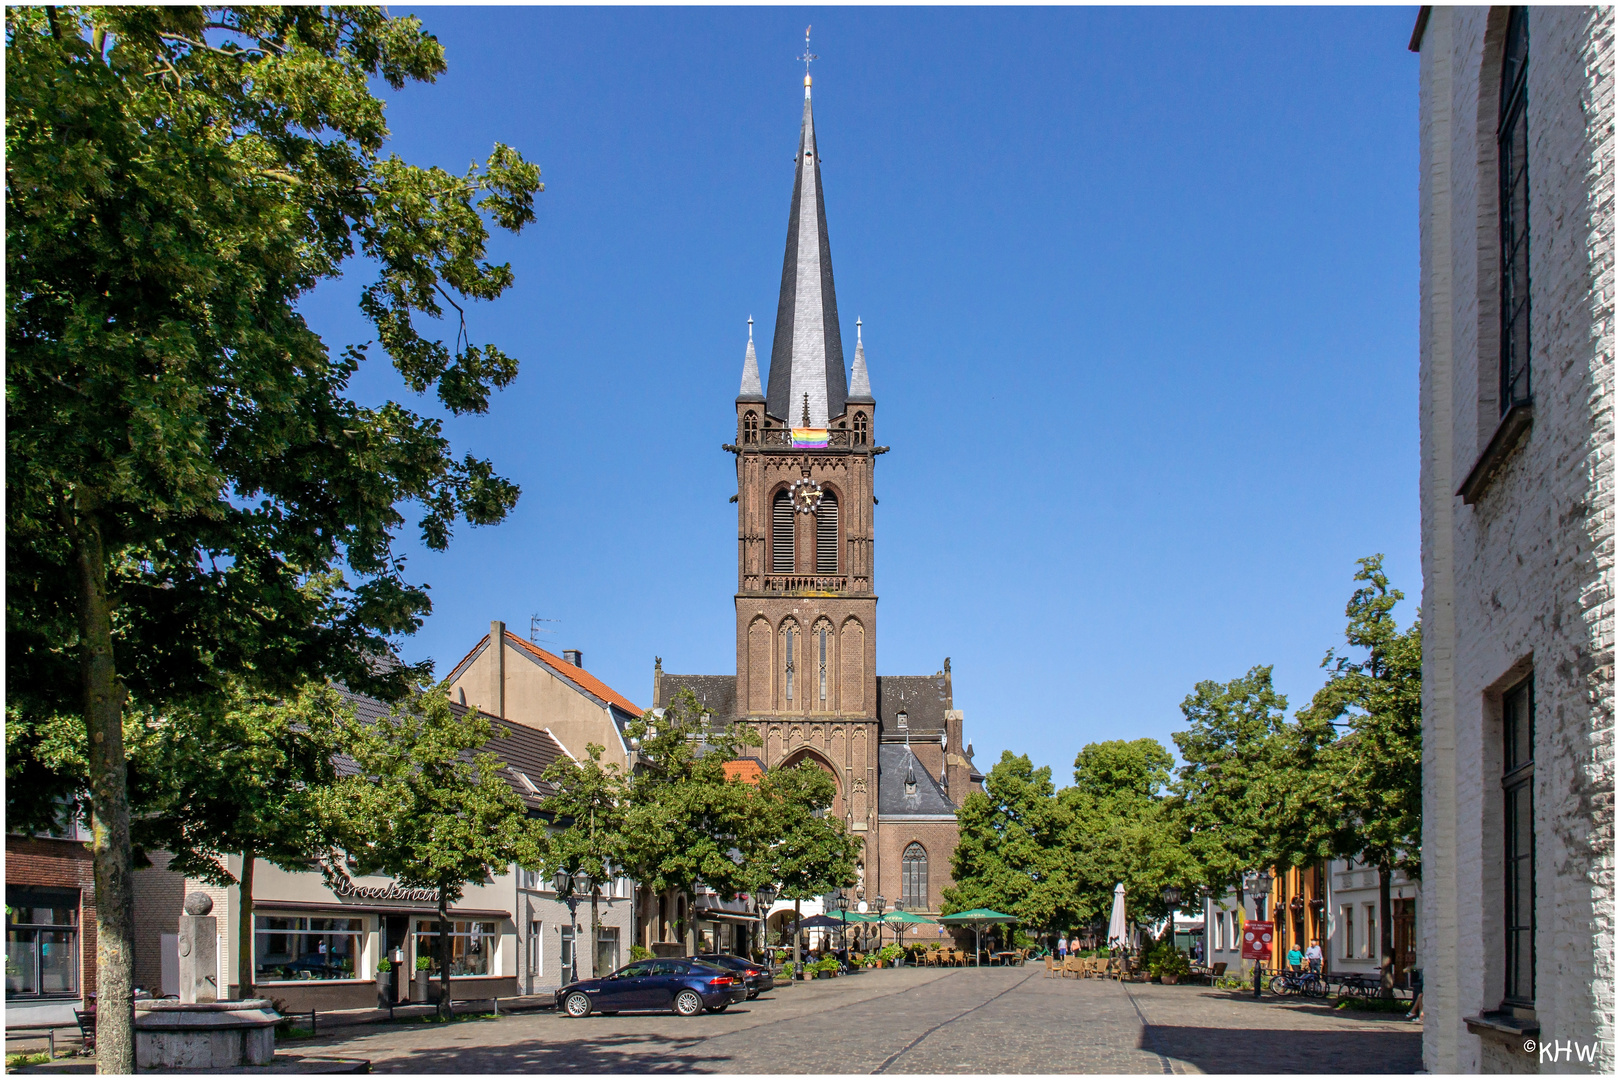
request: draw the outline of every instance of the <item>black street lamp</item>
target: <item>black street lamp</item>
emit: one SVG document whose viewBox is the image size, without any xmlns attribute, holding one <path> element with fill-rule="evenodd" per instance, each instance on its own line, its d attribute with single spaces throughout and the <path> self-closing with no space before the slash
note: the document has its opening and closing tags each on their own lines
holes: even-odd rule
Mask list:
<svg viewBox="0 0 1620 1080">
<path fill-rule="evenodd" d="M 754 891 L 754 897 L 756 908 L 759 914 L 760 924 L 761 952 L 763 953 L 768 945 L 768 938 L 766 932 L 766 926 L 769 910 L 774 902 L 777 892 L 774 886 L 767 884 L 760 887 Z"/>
<path fill-rule="evenodd" d="M 1166 906 L 1169 932 L 1169 939 L 1173 949 L 1175 946 L 1175 911 L 1181 899 L 1181 891 L 1175 885 L 1167 885 L 1161 891 L 1161 899 Z"/>
<path fill-rule="evenodd" d="M 840 935 L 839 948 L 847 953 L 847 913 L 849 906 L 849 900 L 842 888 L 833 890 L 833 908 L 839 912 L 840 922 Z"/>
<path fill-rule="evenodd" d="M 884 914 L 887 906 L 886 898 L 881 894 L 879 894 L 873 904 L 873 909 L 880 921 Z M 881 937 L 881 921 L 877 924 L 878 928 L 877 934 L 879 948 L 882 944 Z"/>
<path fill-rule="evenodd" d="M 576 914 L 580 893 L 588 892 L 592 885 L 590 878 L 583 871 L 571 876 L 565 869 L 558 869 L 555 873 L 552 882 L 554 890 L 567 905 L 569 911 L 572 940 L 569 982 L 578 982 L 578 957 L 579 945 Z"/>
</svg>

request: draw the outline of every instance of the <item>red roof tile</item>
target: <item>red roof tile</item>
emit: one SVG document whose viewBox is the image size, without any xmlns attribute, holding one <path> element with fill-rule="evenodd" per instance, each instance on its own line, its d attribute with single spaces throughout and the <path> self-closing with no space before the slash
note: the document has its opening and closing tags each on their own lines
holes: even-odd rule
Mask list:
<svg viewBox="0 0 1620 1080">
<path fill-rule="evenodd" d="M 644 710 L 585 670 L 569 663 L 507 630 L 505 637 L 510 644 L 535 656 L 567 678 L 596 696 L 640 717 Z"/>
</svg>

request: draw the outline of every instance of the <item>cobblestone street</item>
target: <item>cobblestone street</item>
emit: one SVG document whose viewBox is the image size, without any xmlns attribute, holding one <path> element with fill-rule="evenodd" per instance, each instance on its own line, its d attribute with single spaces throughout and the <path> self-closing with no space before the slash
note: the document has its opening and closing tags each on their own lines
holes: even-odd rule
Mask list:
<svg viewBox="0 0 1620 1080">
<path fill-rule="evenodd" d="M 786 987 L 720 1014 L 685 1019 L 669 1015 L 593 1016 L 577 1021 L 549 1011 L 444 1026 L 423 1024 L 370 1025 L 288 1045 L 295 1052 L 369 1058 L 376 1072 L 492 1072 L 979 1073 L 1413 1073 L 1421 1067 L 1420 1027 L 1394 1018 L 1335 1013 L 1323 1004 L 1262 1001 L 1208 988 L 1045 978 L 1043 968 L 886 970 Z"/>
</svg>

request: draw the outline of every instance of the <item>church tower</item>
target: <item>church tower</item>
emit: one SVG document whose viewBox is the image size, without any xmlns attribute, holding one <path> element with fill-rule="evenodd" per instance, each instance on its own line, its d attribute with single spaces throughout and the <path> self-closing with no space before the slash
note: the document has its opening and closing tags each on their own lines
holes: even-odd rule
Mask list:
<svg viewBox="0 0 1620 1080">
<path fill-rule="evenodd" d="M 736 465 L 738 486 L 737 705 L 739 715 L 874 720 L 876 716 L 875 632 L 877 599 L 873 579 L 873 469 L 884 448 L 873 445 L 875 403 L 871 394 L 859 324 L 853 372 L 847 385 L 808 75 L 768 383 L 762 386 L 751 326 L 737 411 Z"/>
<path fill-rule="evenodd" d="M 684 690 L 691 692 L 712 724 L 749 724 L 761 738 L 758 763 L 768 771 L 809 762 L 832 776 L 837 791 L 831 809 L 860 841 L 855 900 L 886 898 L 893 908 L 937 912 L 950 881 L 950 859 L 957 842 L 956 810 L 982 780 L 963 737 L 963 713 L 955 707 L 950 660 L 931 676 L 877 674 L 874 464 L 888 448 L 876 444 L 876 412 L 859 319 L 852 365 L 846 372 L 811 99 L 811 78 L 807 75 L 777 314 L 766 373 L 761 371 L 751 318 L 735 406 L 736 440 L 723 448 L 734 455 L 737 485 L 736 675 L 676 675 L 654 662 L 654 707 L 665 706 Z"/>
</svg>

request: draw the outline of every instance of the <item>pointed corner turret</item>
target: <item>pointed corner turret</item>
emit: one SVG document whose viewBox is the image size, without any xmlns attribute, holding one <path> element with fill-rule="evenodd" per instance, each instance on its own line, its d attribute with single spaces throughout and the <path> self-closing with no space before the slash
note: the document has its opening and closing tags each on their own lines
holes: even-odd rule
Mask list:
<svg viewBox="0 0 1620 1080">
<path fill-rule="evenodd" d="M 748 339 L 740 388 L 737 398 L 737 402 L 764 402 L 765 398 L 754 345 L 753 334 L 754 321 L 750 315 L 748 322 Z"/>
<path fill-rule="evenodd" d="M 857 317 L 857 344 L 854 357 L 847 401 L 855 403 L 875 404 L 871 391 L 861 332 L 862 322 Z"/>
</svg>

